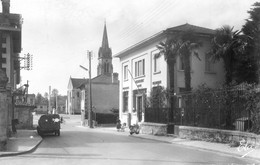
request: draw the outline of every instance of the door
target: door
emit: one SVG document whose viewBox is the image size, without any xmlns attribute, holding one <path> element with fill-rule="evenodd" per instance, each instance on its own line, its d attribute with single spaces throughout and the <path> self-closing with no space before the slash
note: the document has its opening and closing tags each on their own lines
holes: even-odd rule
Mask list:
<svg viewBox="0 0 260 165">
<path fill-rule="evenodd" d="M 137 114 L 138 122 L 141 122 L 142 120 L 143 105 L 143 96 L 141 95 L 137 95 L 136 101 L 137 105 L 136 104 L 137 110 Z"/>
</svg>

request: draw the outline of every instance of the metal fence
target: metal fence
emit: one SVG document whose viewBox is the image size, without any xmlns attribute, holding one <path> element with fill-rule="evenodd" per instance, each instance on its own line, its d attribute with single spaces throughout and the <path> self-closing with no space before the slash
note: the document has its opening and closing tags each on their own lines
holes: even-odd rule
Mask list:
<svg viewBox="0 0 260 165">
<path fill-rule="evenodd" d="M 145 111 L 145 122 L 163 123 L 168 123 L 169 120 L 168 119 L 170 109 L 168 108 L 146 108 Z"/>
<path fill-rule="evenodd" d="M 246 101 L 246 100 L 241 97 L 244 91 L 245 90 L 241 90 L 225 91 L 220 91 L 216 93 L 205 93 L 202 97 L 194 94 L 188 94 L 178 95 L 176 101 L 176 107 L 171 110 L 173 110 L 172 114 L 170 109 L 166 108 L 161 109 L 159 108 L 146 108 L 145 113 L 145 122 L 166 123 L 171 123 L 171 117 L 175 125 L 195 126 L 199 127 L 214 128 L 223 129 L 244 131 L 248 131 L 252 127 L 251 116 L 250 112 L 246 110 L 244 106 Z M 221 100 L 221 95 L 228 95 L 228 92 L 236 92 L 236 94 L 232 93 L 231 97 L 229 99 Z"/>
</svg>

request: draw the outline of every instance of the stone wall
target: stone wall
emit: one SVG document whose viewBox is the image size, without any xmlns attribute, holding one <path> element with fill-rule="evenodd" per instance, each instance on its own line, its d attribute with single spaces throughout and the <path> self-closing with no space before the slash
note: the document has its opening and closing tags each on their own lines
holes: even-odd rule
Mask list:
<svg viewBox="0 0 260 165">
<path fill-rule="evenodd" d="M 34 110 L 35 106 L 23 105 L 16 105 L 15 108 L 15 119 L 18 119 L 19 124 L 17 125 L 16 126 L 17 129 L 33 129 L 33 118 L 32 111 Z"/>
<path fill-rule="evenodd" d="M 167 124 L 151 123 L 145 122 L 141 124 L 141 133 L 146 134 L 156 135 L 160 135 L 162 136 L 167 134 Z"/>
<path fill-rule="evenodd" d="M 2 151 L 6 149 L 7 137 L 8 123 L 7 119 L 8 121 L 8 112 L 7 97 L 6 92 L 0 92 L 0 151 Z"/>
<path fill-rule="evenodd" d="M 179 136 L 181 138 L 185 138 L 195 140 L 200 140 L 213 142 L 228 143 L 234 141 L 238 142 L 244 139 L 254 144 L 256 144 L 260 145 L 260 135 L 253 134 L 253 133 L 237 131 L 227 130 L 214 129 L 197 127 L 181 126 L 176 125 L 174 130 L 175 134 Z"/>
</svg>

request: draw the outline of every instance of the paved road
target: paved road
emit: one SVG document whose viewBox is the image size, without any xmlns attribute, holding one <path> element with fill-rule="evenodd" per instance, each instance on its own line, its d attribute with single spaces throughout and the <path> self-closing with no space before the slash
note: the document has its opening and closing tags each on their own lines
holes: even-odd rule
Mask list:
<svg viewBox="0 0 260 165">
<path fill-rule="evenodd" d="M 252 160 L 237 158 L 222 154 L 182 147 L 171 144 L 136 138 L 117 132 L 112 133 L 107 131 L 102 131 L 102 129 L 95 129 L 91 130 L 87 128 L 78 127 L 79 122 L 66 122 L 66 124 L 62 125 L 61 136 L 59 137 L 51 135 L 45 136 L 41 144 L 36 151 L 30 154 L 23 155 L 12 157 L 6 157 L 0 158 L 0 164 L 3 165 L 7 164 L 14 165 L 43 165 L 47 164 L 64 165 L 98 164 L 107 165 L 124 164 L 122 165 L 132 164 L 136 165 L 143 164 L 147 165 L 168 164 L 174 165 L 177 164 L 219 164 L 250 164 L 257 163 Z"/>
</svg>

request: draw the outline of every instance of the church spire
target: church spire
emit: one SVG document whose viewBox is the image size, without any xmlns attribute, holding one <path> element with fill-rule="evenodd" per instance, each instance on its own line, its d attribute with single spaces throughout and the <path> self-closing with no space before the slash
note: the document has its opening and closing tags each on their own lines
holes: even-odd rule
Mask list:
<svg viewBox="0 0 260 165">
<path fill-rule="evenodd" d="M 97 70 L 97 75 L 110 75 L 113 73 L 112 56 L 112 51 L 110 47 L 109 49 L 109 46 L 107 34 L 106 22 L 105 21 L 104 28 L 102 42 L 102 44 L 100 48 L 99 47 L 98 58 L 99 62 Z"/>
<path fill-rule="evenodd" d="M 107 35 L 106 22 L 105 22 L 103 34 L 102 44 L 102 48 L 107 49 L 105 48 L 109 48 L 108 39 Z"/>
</svg>

